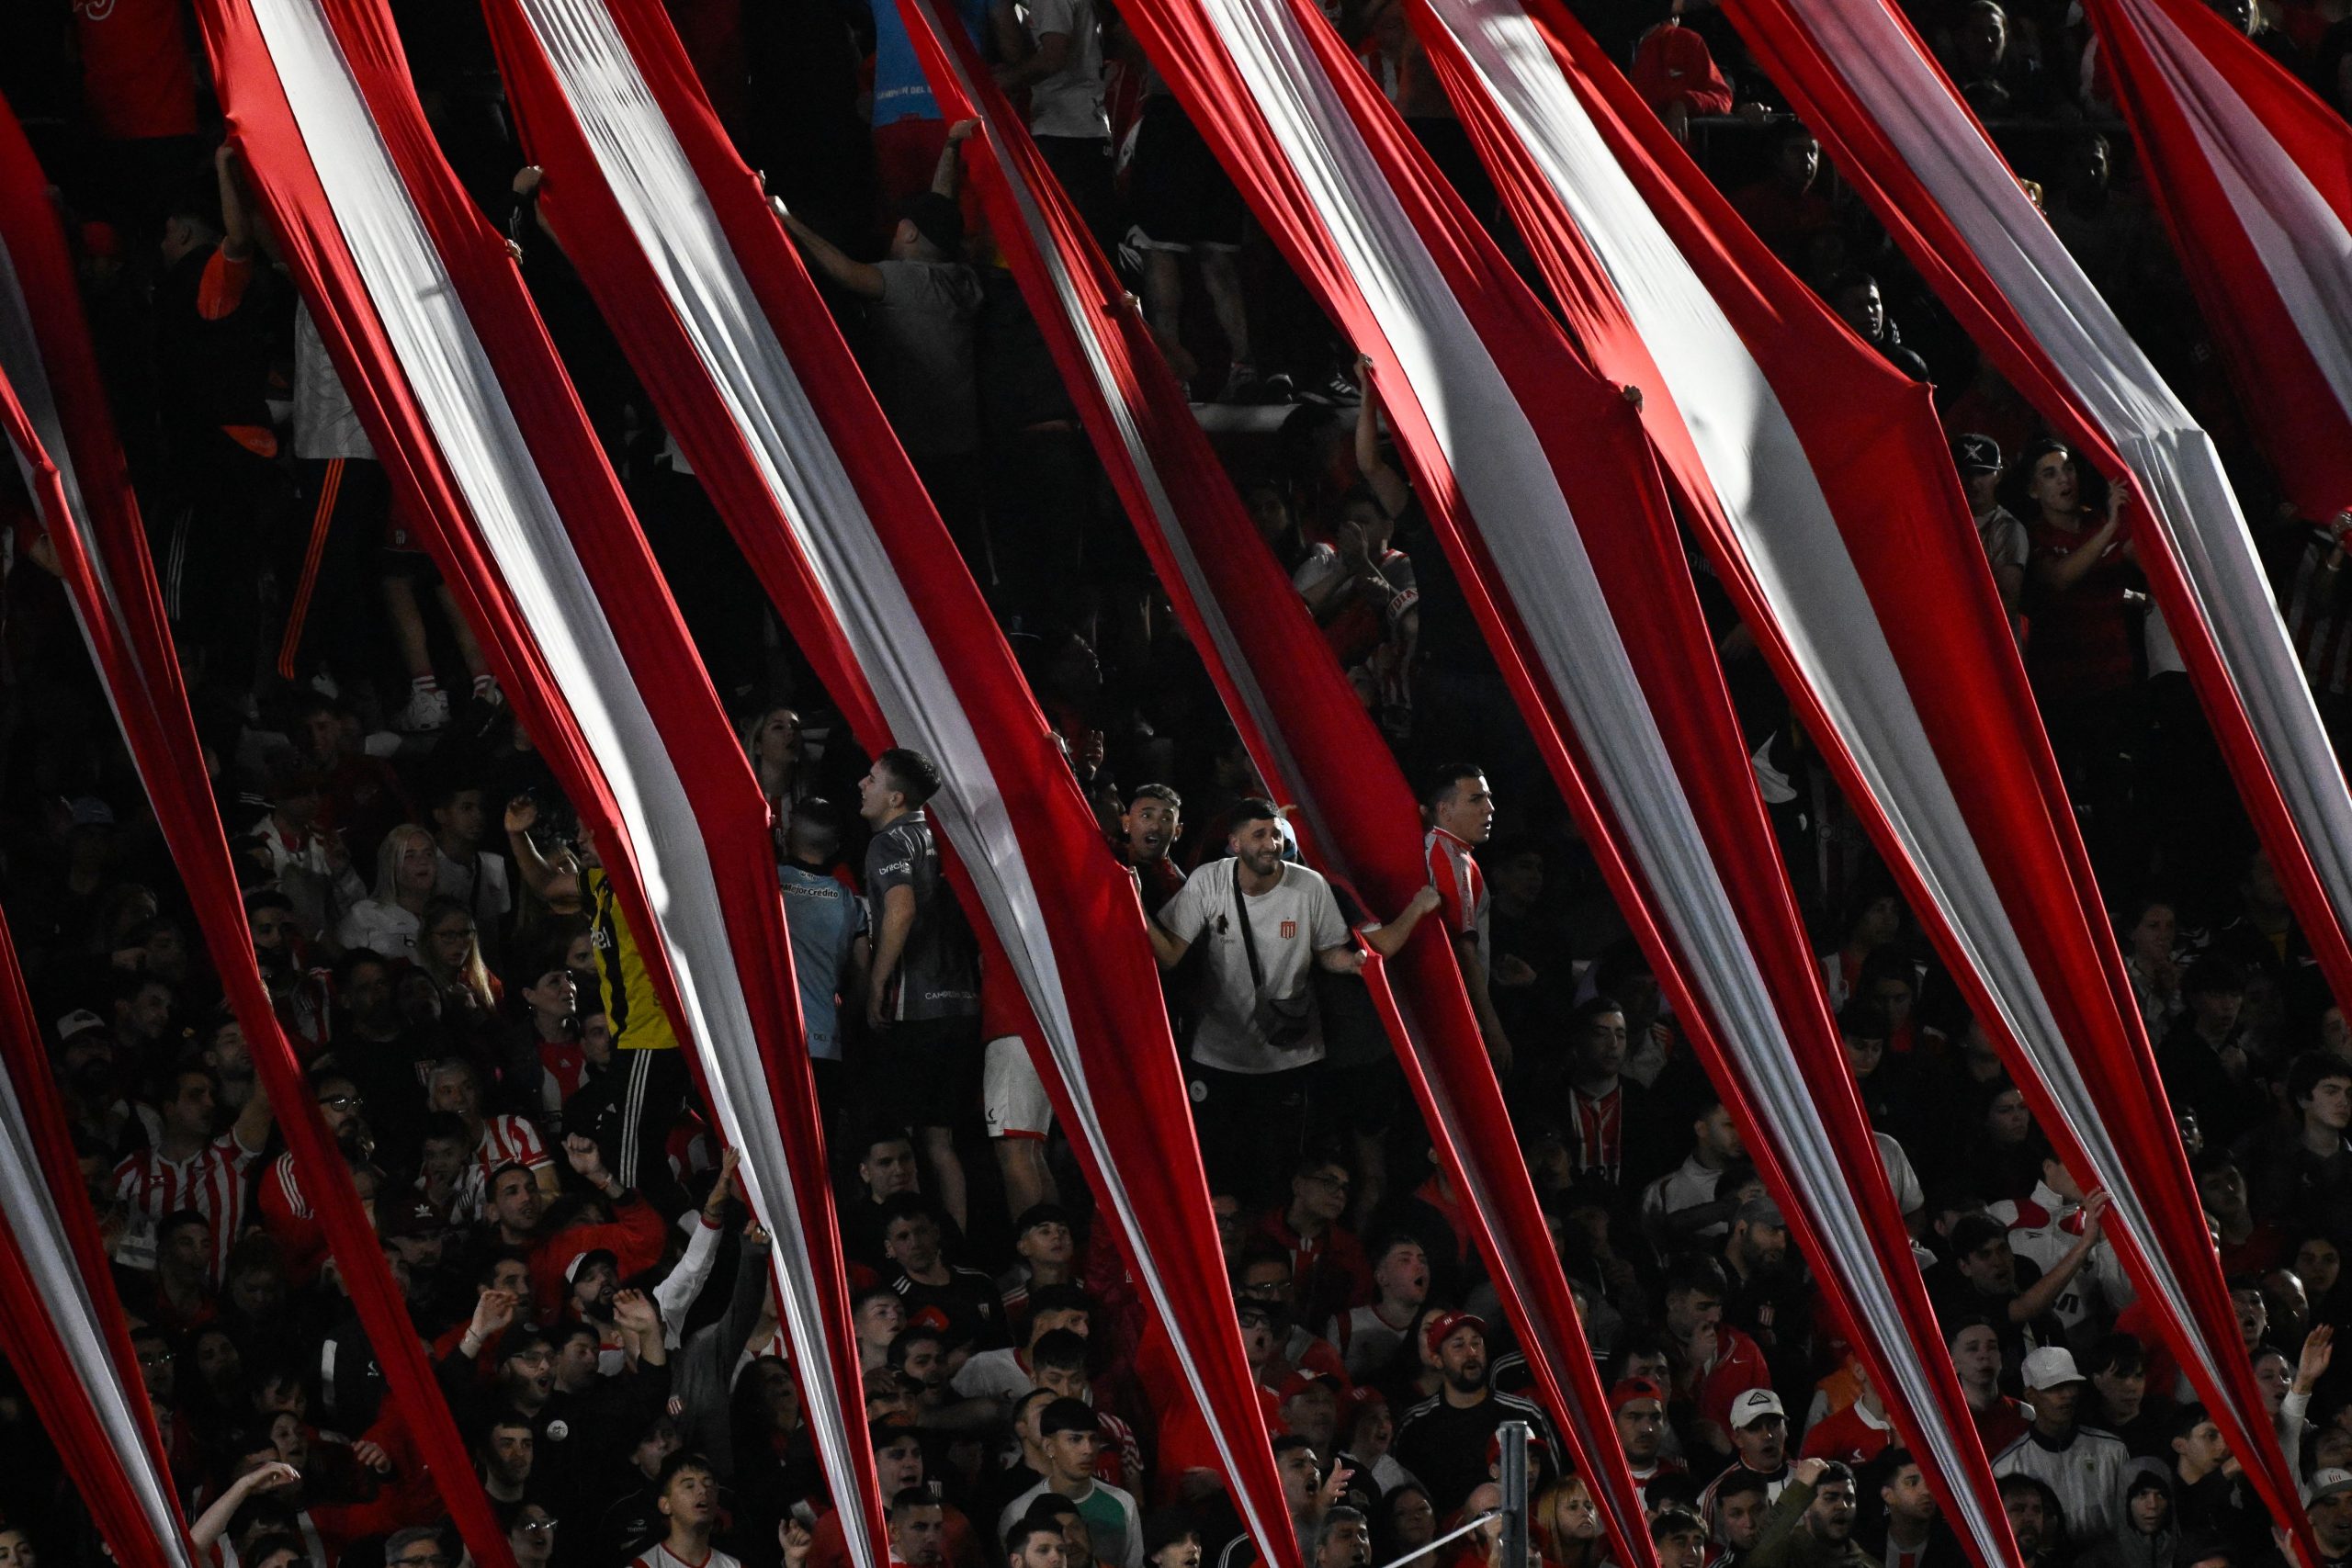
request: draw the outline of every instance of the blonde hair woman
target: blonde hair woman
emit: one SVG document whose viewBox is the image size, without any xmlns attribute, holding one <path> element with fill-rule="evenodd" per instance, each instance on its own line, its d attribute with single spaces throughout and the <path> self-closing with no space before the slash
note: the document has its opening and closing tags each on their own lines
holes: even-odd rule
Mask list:
<svg viewBox="0 0 2352 1568">
<path fill-rule="evenodd" d="M 424 908 L 434 896 L 436 877 L 436 844 L 431 831 L 412 822 L 395 827 L 386 836 L 379 851 L 377 876 L 370 897 L 356 903 L 339 923 L 334 936 L 342 949 L 369 948 L 390 960 L 416 960 Z"/>
</svg>

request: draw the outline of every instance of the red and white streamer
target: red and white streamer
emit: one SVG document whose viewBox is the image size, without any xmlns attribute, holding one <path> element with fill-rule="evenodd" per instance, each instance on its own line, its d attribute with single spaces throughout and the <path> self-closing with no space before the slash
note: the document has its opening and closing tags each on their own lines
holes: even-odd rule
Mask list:
<svg viewBox="0 0 2352 1568">
<path fill-rule="evenodd" d="M 1839 1293 L 1861 1341 L 1878 1347 L 1889 1369 L 1917 1359 L 1888 1261 L 1911 1269 L 1899 1220 L 1869 1141 L 1831 1138 L 1826 1127 L 1863 1125 L 1700 619 L 1657 476 L 1629 400 L 1579 361 L 1374 94 L 1319 17 L 1284 0 L 1151 0 L 1125 14 L 1273 237 L 1347 333 L 1373 355 L 1386 406 L 1500 663 L 1679 1010 L 1717 1059 L 1739 1064 L 1729 1095 L 1758 1138 L 1758 1154 L 1826 1280 L 1875 1285 Z"/>
<path fill-rule="evenodd" d="M 1175 607 L 1253 759 L 1279 799 L 1296 804 L 1306 857 L 1387 910 L 1400 907 L 1428 880 L 1416 802 L 1400 769 L 1241 503 L 1141 318 L 960 27 L 944 28 L 924 0 L 905 0 L 909 33 L 948 118 L 978 117 L 987 135 L 969 143 L 992 231 Z M 1381 1015 L 1479 1240 L 1546 1405 L 1583 1475 L 1630 1481 L 1603 1391 L 1447 940 L 1432 928 L 1371 976 Z"/>
<path fill-rule="evenodd" d="M 991 964 L 1016 976 L 1038 1027 L 1023 1032 L 1076 1145 L 1115 1215 L 1137 1277 L 1170 1329 L 1193 1394 L 1208 1413 L 1238 1499 L 1270 1560 L 1289 1564 L 1295 1548 L 1231 1310 L 1175 1054 L 1129 884 L 1104 845 L 1012 656 L 799 261 L 713 116 L 662 6 L 648 0 L 499 0 L 489 7 L 504 76 L 533 159 L 546 170 L 541 202 L 669 427 L 833 696 L 868 745 L 910 745 L 937 761 L 946 784 L 929 805 Z"/>
<path fill-rule="evenodd" d="M 2352 504 L 2352 126 L 2215 11 L 2180 0 L 2087 0 L 2102 62 L 2139 149 L 2149 192 L 2174 242 L 2256 440 L 2302 513 L 2320 521 Z"/>
<path fill-rule="evenodd" d="M 0 921 L 0 1312 L 10 1325 L 6 1352 L 116 1561 L 133 1568 L 194 1568 L 195 1560 L 135 1360 L 95 1217 L 76 1179 L 73 1145 L 9 931 Z M 24 444 L 20 407 L 0 378 L 0 421 L 20 464 L 47 460 Z"/>
<path fill-rule="evenodd" d="M 472 1478 L 468 1446 L 458 1434 L 350 1175 L 318 1111 L 255 964 L 227 840 L 215 806 L 128 476 L 79 305 L 74 272 L 40 168 L 12 118 L 0 117 L 0 370 L 13 388 L 24 434 L 11 443 L 20 455 L 39 451 L 33 490 L 81 630 L 190 898 L 204 940 L 248 1042 L 307 1193 L 312 1193 L 334 1258 L 420 1449 L 443 1480 L 443 1495 L 466 1543 L 485 1568 L 513 1568 L 508 1543 Z"/>
<path fill-rule="evenodd" d="M 1740 0 L 1727 14 L 1920 273 L 2007 377 L 2106 472 L 2131 476 L 2143 506 L 2130 512 L 2141 562 L 2276 869 L 2324 970 L 2339 995 L 2352 995 L 2352 962 L 2342 917 L 2352 908 L 2352 804 L 2214 447 L 2134 345 L 2029 199 L 1907 21 L 1885 0 Z M 2030 1060 L 2019 1077 L 2045 1130 L 2109 1190 L 2120 1223 L 2110 1228 L 2120 1254 L 2174 1335 L 2176 1348 L 2277 1519 L 2306 1528 L 2296 1488 L 2261 1408 L 2218 1269 L 2206 1268 L 2201 1212 L 2143 1037 L 2120 1055 L 2107 1040 L 2069 1037 L 2057 1051 L 2020 1020 L 1997 1011 L 1991 1017 Z M 2104 954 L 2116 1003 L 2128 1014 L 2120 967 Z"/>
<path fill-rule="evenodd" d="M 746 1196 L 772 1223 L 783 1320 L 827 1475 L 845 1499 L 874 1495 L 870 1448 L 855 1438 L 863 1400 L 815 1098 L 806 1059 L 764 801 L 505 250 L 439 157 L 411 89 L 389 14 L 379 0 L 214 0 L 202 13 L 231 120 L 298 281 L 349 393 L 517 707 L 590 823 L 649 965 L 727 1141 L 742 1151 Z M 845 1515 L 860 1568 L 880 1568 L 876 1513 L 850 1506 Z"/>
</svg>

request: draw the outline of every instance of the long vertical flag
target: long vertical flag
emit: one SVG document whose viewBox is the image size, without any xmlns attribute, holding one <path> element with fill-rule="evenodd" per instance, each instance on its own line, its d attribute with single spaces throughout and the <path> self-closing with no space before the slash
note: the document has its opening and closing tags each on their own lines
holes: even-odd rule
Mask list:
<svg viewBox="0 0 2352 1568">
<path fill-rule="evenodd" d="M 2104 472 L 2132 475 L 2139 505 L 2128 513 L 2142 565 L 2269 858 L 2335 995 L 2352 998 L 2352 801 L 2269 592 L 2266 575 L 2213 446 L 2131 339 L 2029 198 L 1906 19 L 1886 0 L 1738 0 L 1726 13 L 1915 266 L 2009 381 Z"/>
<path fill-rule="evenodd" d="M 2344 919 L 2352 910 L 2352 802 L 2269 592 L 2265 573 L 2213 446 L 2134 344 L 2030 200 L 1908 22 L 1885 0 L 1743 0 L 1727 10 L 1758 58 L 1797 105 L 1905 254 L 2006 376 L 2107 472 L 2132 477 L 2142 506 L 2131 513 L 2141 563 L 2281 883 L 2335 993 L 2352 997 L 2352 958 Z M 2187 1237 L 2200 1224 L 2174 1129 L 2119 1089 L 2147 1081 L 2145 1056 L 2089 1060 L 2081 1076 L 2100 1088 L 2097 1098 L 2035 1104 L 2052 1135 L 2088 1153 L 2108 1145 L 2116 1159 L 2093 1164 L 2104 1182 L 2134 1169 L 2154 1184 L 2136 1194 L 2114 1189 L 2119 1205 L 2134 1196 L 2166 1234 Z M 2193 1379 L 2207 1391 L 2241 1390 L 2247 1371 L 2211 1328 L 2232 1318 L 2210 1270 L 2198 1267 L 2166 1280 L 2151 1255 L 2149 1228 L 2117 1226 L 2118 1249 L 2142 1282 L 2158 1285 L 2162 1317 L 2207 1329 L 2185 1346 Z M 2307 1528 L 2295 1488 L 2249 1397 L 2234 1392 L 2213 1406 L 2250 1437 L 2251 1475 L 2276 1517 L 2300 1532 Z M 2158 1244 L 2176 1259 L 2199 1256 L 2188 1243 Z M 2069 1042 L 2087 1056 L 2095 1042 Z"/>
<path fill-rule="evenodd" d="M 779 610 L 864 740 L 918 748 L 937 761 L 946 784 L 930 806 L 993 966 L 1016 977 L 1037 1026 L 1023 1035 L 1099 1188 L 1216 1434 L 1244 1513 L 1271 1561 L 1287 1565 L 1296 1551 L 1231 1309 L 1178 1065 L 1131 887 L 1103 843 L 1012 658 L 799 260 L 703 97 L 667 17 L 654 0 L 493 0 L 487 7 L 511 101 L 543 177 L 542 206 L 655 403 Z"/>
<path fill-rule="evenodd" d="M 2303 515 L 2323 521 L 2352 503 L 2352 126 L 2214 10 L 2184 0 L 2090 0 L 2086 6 L 2109 80 L 2138 146 L 2152 197 L 2170 234 L 2258 442 Z"/>
<path fill-rule="evenodd" d="M 1268 230 L 1345 332 L 1373 356 L 1384 400 L 1499 662 L 1634 925 L 1703 1047 L 1744 1067 L 1762 1159 L 1793 1211 L 1813 1222 L 1807 1257 L 1834 1282 L 1893 1259 L 1887 1289 L 1854 1292 L 1843 1303 L 1860 1344 L 1875 1347 L 1888 1371 L 1920 1358 L 1894 1284 L 1909 1271 L 1905 1244 L 1873 1153 L 1829 1138 L 1819 1106 L 1860 1113 L 1736 733 L 1629 389 L 1610 384 L 1579 361 L 1311 8 L 1280 0 L 1149 0 L 1125 14 Z M 1898 1398 L 1933 1373 L 1888 1380 Z"/>
<path fill-rule="evenodd" d="M 94 1213 L 76 1179 L 73 1144 L 9 931 L 0 921 L 0 1310 L 11 1326 L 6 1351 L 114 1558 L 128 1568 L 194 1568 L 194 1558 L 146 1394 L 136 1380 L 134 1355 Z M 4 378 L 0 379 L 0 424 L 28 481 L 50 491 L 42 509 L 62 498 L 57 477 Z"/>
<path fill-rule="evenodd" d="M 943 26 L 925 0 L 904 0 L 909 34 L 948 118 L 978 117 L 987 134 L 968 143 L 990 225 L 1159 575 L 1263 778 L 1298 810 L 1307 858 L 1385 909 L 1398 908 L 1429 881 L 1416 801 L 1395 759 L 1244 509 L 1146 326 L 961 28 Z M 1380 1011 L 1453 1183 L 1465 1205 L 1546 1406 L 1610 1521 L 1621 1557 L 1642 1527 L 1628 1471 L 1573 1302 L 1449 943 L 1432 930 L 1366 978 L 1399 999 Z"/>
<path fill-rule="evenodd" d="M 765 805 L 634 521 L 505 250 L 439 156 L 413 93 L 390 16 L 379 0 L 217 0 L 199 8 L 232 124 L 290 265 L 354 403 L 510 694 L 598 839 L 597 848 L 726 1139 L 741 1150 L 748 1196 L 772 1224 L 784 1322 L 817 1441 L 861 1568 L 884 1562 L 869 1446 L 857 1439 L 860 1382 L 816 1102 L 805 1053 Z"/>
<path fill-rule="evenodd" d="M 1411 13 L 1443 81 L 1576 328 L 1626 362 L 1620 374 L 1659 377 L 1672 393 L 1645 406 L 1685 510 L 1862 818 L 1989 1031 L 2020 1069 L 2038 1103 L 2091 1108 L 2098 1126 L 2159 1139 L 2152 1160 L 2126 1156 L 2142 1145 L 2064 1145 L 2115 1198 L 2114 1225 L 2133 1233 L 2143 1284 L 2177 1339 L 2197 1347 L 2183 1363 L 2229 1366 L 2249 1374 L 2205 1390 L 2235 1442 L 2251 1444 L 2269 1426 L 2245 1414 L 2260 1408 L 2060 781 L 1933 416 L 1929 395 L 1848 332 L 1736 217 L 1557 0 L 1419 0 Z M 2202 1303 L 2208 1315 L 2171 1314 L 2174 1303 Z M 2086 1077 L 2075 1057 L 2109 1065 Z"/>
<path fill-rule="evenodd" d="M 13 117 L 0 113 L 0 367 L 26 417 L 27 435 L 48 459 L 34 492 L 80 627 L 190 898 L 204 940 L 254 1055 L 285 1138 L 370 1342 L 465 1541 L 486 1568 L 512 1568 L 512 1552 L 472 1475 L 468 1444 L 458 1435 L 344 1159 L 319 1112 L 256 967 L 228 842 L 213 799 L 133 496 L 76 295 L 75 275 L 40 169 Z"/>
</svg>

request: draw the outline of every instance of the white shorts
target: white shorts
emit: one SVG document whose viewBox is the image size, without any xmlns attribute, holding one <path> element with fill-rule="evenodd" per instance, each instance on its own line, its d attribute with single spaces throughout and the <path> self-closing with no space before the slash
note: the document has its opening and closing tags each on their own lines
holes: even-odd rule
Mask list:
<svg viewBox="0 0 2352 1568">
<path fill-rule="evenodd" d="M 990 1138 L 1046 1138 L 1052 1122 L 1051 1107 L 1043 1083 L 1020 1036 L 1007 1035 L 989 1040 L 985 1048 L 983 1094 L 987 1132 Z"/>
</svg>

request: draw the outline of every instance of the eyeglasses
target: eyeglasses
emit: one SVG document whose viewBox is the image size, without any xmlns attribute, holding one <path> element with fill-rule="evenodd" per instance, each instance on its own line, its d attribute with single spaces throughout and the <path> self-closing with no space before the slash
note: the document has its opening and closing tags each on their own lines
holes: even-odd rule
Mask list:
<svg viewBox="0 0 2352 1568">
<path fill-rule="evenodd" d="M 445 1553 L 435 1551 L 426 1555 L 413 1554 L 388 1560 L 387 1568 L 449 1568 L 452 1560 Z"/>
<path fill-rule="evenodd" d="M 320 1106 L 339 1111 L 350 1111 L 361 1109 L 366 1105 L 365 1097 L 356 1094 L 339 1094 L 320 1098 L 317 1102 Z"/>
<path fill-rule="evenodd" d="M 143 1353 L 139 1355 L 139 1364 L 144 1367 L 162 1367 L 173 1364 L 175 1359 L 175 1353 L 168 1349 Z"/>
<path fill-rule="evenodd" d="M 553 1519 L 522 1521 L 516 1528 L 525 1533 L 533 1534 L 551 1534 L 555 1531 L 560 1521 Z"/>
</svg>

